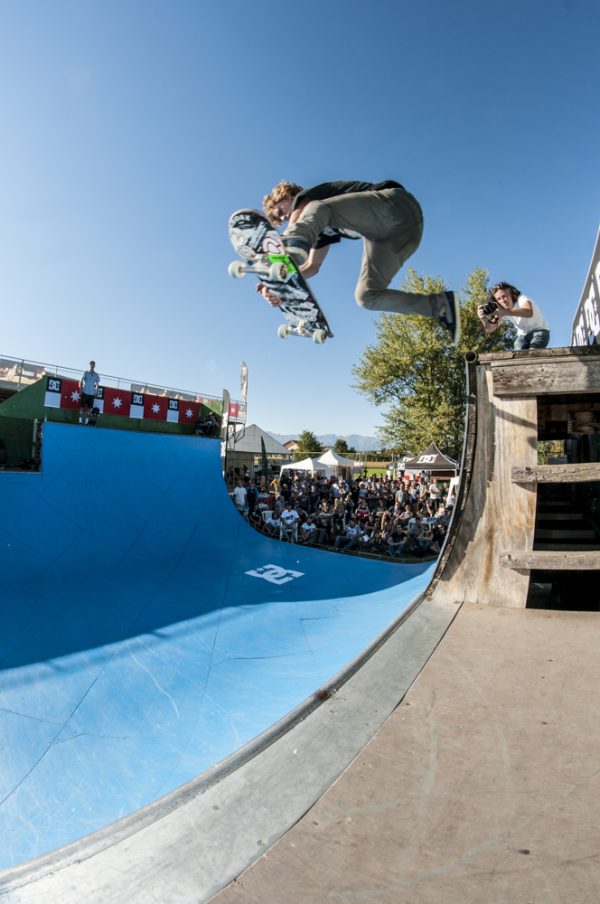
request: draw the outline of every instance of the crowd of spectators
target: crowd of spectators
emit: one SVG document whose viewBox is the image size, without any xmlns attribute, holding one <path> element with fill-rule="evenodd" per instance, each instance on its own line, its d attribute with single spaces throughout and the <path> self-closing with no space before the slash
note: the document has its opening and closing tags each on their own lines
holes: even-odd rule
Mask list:
<svg viewBox="0 0 600 904">
<path fill-rule="evenodd" d="M 374 476 L 367 478 L 308 477 L 300 473 L 273 480 L 269 488 L 259 489 L 252 479 L 238 479 L 232 495 L 239 512 L 258 530 L 270 536 L 295 543 L 399 557 L 424 557 L 437 555 L 442 547 L 452 510 L 447 483 L 442 483 L 423 472 L 418 480 Z"/>
</svg>

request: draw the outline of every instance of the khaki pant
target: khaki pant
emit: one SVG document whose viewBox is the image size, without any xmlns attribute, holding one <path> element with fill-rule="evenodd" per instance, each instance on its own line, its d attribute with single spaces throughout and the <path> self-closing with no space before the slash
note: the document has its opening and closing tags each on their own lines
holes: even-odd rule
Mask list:
<svg viewBox="0 0 600 904">
<path fill-rule="evenodd" d="M 300 237 L 313 246 L 326 227 L 353 231 L 363 236 L 363 255 L 360 275 L 355 291 L 355 299 L 359 305 L 370 310 L 422 315 L 436 318 L 446 301 L 443 295 L 426 295 L 390 289 L 389 284 L 405 262 L 419 246 L 423 229 L 423 217 L 419 202 L 409 193 L 400 188 L 345 194 L 321 201 L 310 201 L 303 209 L 297 221 L 286 230 L 286 237 Z"/>
</svg>

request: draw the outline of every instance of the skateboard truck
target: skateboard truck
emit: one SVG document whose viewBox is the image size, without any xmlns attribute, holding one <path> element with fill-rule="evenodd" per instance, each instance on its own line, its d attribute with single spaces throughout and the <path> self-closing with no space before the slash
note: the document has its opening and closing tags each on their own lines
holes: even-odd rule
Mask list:
<svg viewBox="0 0 600 904">
<path fill-rule="evenodd" d="M 294 326 L 288 323 L 281 324 L 278 329 L 278 336 L 283 339 L 288 338 L 290 335 L 294 335 L 302 337 L 311 335 L 310 331 L 306 329 L 306 321 L 301 320 Z M 321 329 L 317 329 L 312 334 L 313 341 L 318 344 L 321 344 L 325 342 L 327 338 L 327 334 L 325 330 Z"/>
<path fill-rule="evenodd" d="M 228 269 L 229 275 L 235 278 L 242 278 L 249 273 L 255 273 L 264 276 L 272 281 L 279 282 L 287 282 L 296 269 L 289 259 L 288 255 L 263 255 L 253 263 L 237 260 L 230 263 Z"/>
</svg>

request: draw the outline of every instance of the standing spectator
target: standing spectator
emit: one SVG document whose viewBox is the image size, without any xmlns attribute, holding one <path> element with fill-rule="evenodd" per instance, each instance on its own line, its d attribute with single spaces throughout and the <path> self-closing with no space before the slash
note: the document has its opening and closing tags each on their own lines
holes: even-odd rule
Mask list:
<svg viewBox="0 0 600 904">
<path fill-rule="evenodd" d="M 235 504 L 240 514 L 244 515 L 246 511 L 247 497 L 247 491 L 241 480 L 237 479 L 236 486 L 233 491 L 233 496 Z"/>
<path fill-rule="evenodd" d="M 89 369 L 83 373 L 80 383 L 80 390 L 81 394 L 80 403 L 79 423 L 89 424 L 89 415 L 90 411 L 94 406 L 100 381 L 100 376 L 95 370 L 95 363 L 93 360 L 89 362 Z"/>
<path fill-rule="evenodd" d="M 319 533 L 317 541 L 319 545 L 330 545 L 333 541 L 334 532 L 333 529 L 333 510 L 331 504 L 328 500 L 324 499 L 320 504 L 316 517 Z"/>
<path fill-rule="evenodd" d="M 434 513 L 436 512 L 441 500 L 442 494 L 442 487 L 438 483 L 436 478 L 432 478 L 432 480 L 429 489 L 429 494 L 432 508 Z"/>
<path fill-rule="evenodd" d="M 258 491 L 254 481 L 250 480 L 246 486 L 246 503 L 249 515 L 250 516 L 252 515 L 256 506 L 258 498 Z"/>
<path fill-rule="evenodd" d="M 506 282 L 500 282 L 491 288 L 488 304 L 478 306 L 477 312 L 486 333 L 491 333 L 497 330 L 503 318 L 510 317 L 514 319 L 517 335 L 514 345 L 515 350 L 532 349 L 537 348 L 541 349 L 547 347 L 550 339 L 550 332 L 549 325 L 538 306 L 532 299 L 523 294 L 514 286 Z"/>
</svg>

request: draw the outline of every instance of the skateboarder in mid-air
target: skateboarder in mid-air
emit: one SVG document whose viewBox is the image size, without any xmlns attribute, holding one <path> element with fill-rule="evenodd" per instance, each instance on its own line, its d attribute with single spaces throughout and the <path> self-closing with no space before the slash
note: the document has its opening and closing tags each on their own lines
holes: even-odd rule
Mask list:
<svg viewBox="0 0 600 904">
<path fill-rule="evenodd" d="M 294 183 L 282 181 L 263 200 L 265 215 L 276 227 L 288 222 L 283 238 L 284 245 L 305 278 L 318 272 L 332 244 L 344 238 L 363 239 L 363 256 L 361 270 L 355 293 L 357 304 L 370 310 L 427 316 L 435 320 L 449 332 L 452 341 L 457 344 L 460 337 L 460 309 L 454 292 L 450 291 L 431 295 L 407 292 L 389 288 L 392 279 L 420 244 L 423 227 L 423 215 L 418 201 L 397 182 L 390 180 L 376 184 L 354 181 L 328 182 L 306 189 Z M 271 305 L 278 305 L 277 295 L 259 282 L 257 290 Z"/>
</svg>

